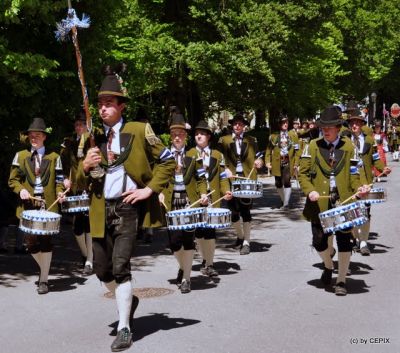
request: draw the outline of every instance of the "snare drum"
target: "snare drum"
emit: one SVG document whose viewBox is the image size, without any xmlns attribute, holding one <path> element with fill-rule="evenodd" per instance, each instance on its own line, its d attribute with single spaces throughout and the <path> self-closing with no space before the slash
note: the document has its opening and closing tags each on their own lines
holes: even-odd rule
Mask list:
<svg viewBox="0 0 400 353">
<path fill-rule="evenodd" d="M 354 227 L 364 225 L 368 220 L 365 209 L 365 205 L 359 202 L 355 202 L 350 204 L 337 207 L 323 212 L 319 214 L 319 216 L 324 233 L 332 233 L 338 231 L 348 230 Z"/>
<path fill-rule="evenodd" d="M 60 225 L 61 215 L 53 212 L 42 210 L 27 210 L 22 212 L 19 227 L 23 232 L 34 235 L 54 235 L 59 233 Z"/>
<path fill-rule="evenodd" d="M 358 202 L 364 203 L 367 204 L 377 204 L 385 202 L 387 198 L 386 190 L 383 188 L 374 188 L 370 190 L 370 191 L 365 197 L 361 198 Z"/>
<path fill-rule="evenodd" d="M 66 213 L 77 213 L 89 211 L 89 198 L 88 196 L 85 192 L 84 194 L 75 196 L 70 196 L 65 198 L 64 202 L 61 205 L 61 212 Z"/>
<path fill-rule="evenodd" d="M 221 229 L 228 228 L 231 224 L 231 212 L 229 209 L 221 208 L 207 208 L 206 213 L 207 211 L 207 224 L 205 228 L 217 229 Z"/>
<path fill-rule="evenodd" d="M 234 197 L 241 198 L 259 198 L 263 196 L 263 186 L 262 182 L 254 180 L 245 180 L 241 179 L 243 180 L 238 180 L 232 181 L 232 194 Z"/>
<path fill-rule="evenodd" d="M 201 207 L 199 208 L 189 208 L 170 211 L 166 213 L 167 222 L 167 226 L 169 230 L 190 230 L 194 229 L 198 227 L 205 227 L 207 223 L 206 220 L 206 207 Z"/>
</svg>

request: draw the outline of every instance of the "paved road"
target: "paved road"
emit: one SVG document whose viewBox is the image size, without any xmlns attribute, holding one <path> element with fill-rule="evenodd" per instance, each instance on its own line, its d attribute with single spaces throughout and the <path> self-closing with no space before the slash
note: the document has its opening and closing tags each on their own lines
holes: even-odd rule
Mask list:
<svg viewBox="0 0 400 353">
<path fill-rule="evenodd" d="M 209 281 L 200 274 L 198 257 L 194 267 L 191 294 L 181 295 L 173 283 L 177 270 L 175 261 L 166 248 L 167 240 L 165 232 L 159 232 L 151 245 L 142 244 L 138 246 L 137 255 L 132 261 L 136 292 L 142 297 L 135 320 L 134 344 L 128 352 L 155 353 L 184 353 L 301 352 L 400 352 L 400 330 L 399 307 L 400 277 L 399 234 L 400 164 L 393 164 L 393 172 L 388 181 L 380 184 L 389 191 L 388 202 L 374 206 L 372 212 L 371 243 L 372 253 L 369 258 L 354 253 L 351 264 L 352 274 L 348 279 L 349 294 L 345 297 L 338 297 L 319 286 L 321 267 L 318 255 L 310 248 L 311 237 L 309 224 L 301 218 L 302 199 L 298 191 L 293 194 L 294 207 L 289 215 L 277 208 L 278 198 L 273 186 L 272 178 L 265 179 L 264 198 L 257 201 L 254 211 L 252 254 L 248 256 L 241 256 L 228 246 L 234 239 L 233 231 L 219 234 L 216 265 L 220 272 L 219 281 Z M 43 297 L 36 294 L 34 282 L 37 278 L 34 262 L 29 256 L 0 255 L 0 352 L 53 353 L 97 353 L 108 352 L 115 333 L 117 315 L 115 301 L 104 296 L 106 292 L 94 276 L 82 277 L 78 269 L 79 253 L 69 230 L 69 225 L 65 223 L 63 233 L 55 239 L 56 245 L 50 278 L 51 292 Z"/>
</svg>

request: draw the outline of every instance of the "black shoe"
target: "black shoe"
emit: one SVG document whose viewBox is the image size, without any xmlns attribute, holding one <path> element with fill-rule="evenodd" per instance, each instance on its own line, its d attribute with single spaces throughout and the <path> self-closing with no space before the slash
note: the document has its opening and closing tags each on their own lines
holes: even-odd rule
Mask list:
<svg viewBox="0 0 400 353">
<path fill-rule="evenodd" d="M 334 248 L 331 249 L 334 251 L 331 252 L 330 257 L 333 258 L 334 257 L 336 253 L 336 249 Z"/>
<path fill-rule="evenodd" d="M 85 265 L 83 269 L 82 274 L 85 276 L 89 276 L 93 274 L 93 267 L 89 265 Z"/>
<path fill-rule="evenodd" d="M 181 293 L 184 294 L 189 293 L 191 290 L 190 281 L 184 280 L 183 279 L 180 289 L 181 289 Z"/>
<path fill-rule="evenodd" d="M 133 326 L 134 314 L 139 304 L 139 298 L 137 296 L 133 295 L 132 294 L 132 299 L 129 319 L 130 329 L 133 330 Z"/>
<path fill-rule="evenodd" d="M 37 290 L 38 294 L 47 294 L 49 292 L 48 283 L 46 282 L 40 282 L 38 285 L 38 286 Z"/>
<path fill-rule="evenodd" d="M 324 270 L 322 274 L 320 279 L 323 284 L 326 285 L 326 286 L 331 284 L 332 278 L 333 269 L 330 269 L 324 268 Z"/>
<path fill-rule="evenodd" d="M 365 247 L 364 245 L 361 249 L 360 247 L 360 254 L 363 256 L 369 256 L 370 254 L 370 250 L 367 244 Z"/>
<path fill-rule="evenodd" d="M 181 269 L 179 269 L 178 272 L 176 279 L 176 283 L 178 287 L 179 289 L 180 287 L 182 282 L 183 276 L 183 270 Z"/>
<path fill-rule="evenodd" d="M 23 247 L 21 248 L 15 248 L 14 251 L 15 254 L 24 255 L 28 254 L 30 252 L 26 249 L 28 248 Z"/>
<path fill-rule="evenodd" d="M 132 344 L 132 335 L 128 328 L 124 327 L 119 331 L 118 332 L 116 337 L 111 346 L 111 351 L 113 352 L 117 352 L 125 350 L 129 348 Z"/>
<path fill-rule="evenodd" d="M 335 294 L 338 296 L 343 296 L 347 295 L 347 290 L 345 286 L 345 283 L 341 282 L 340 282 L 336 284 L 335 289 Z"/>
<path fill-rule="evenodd" d="M 246 255 L 250 254 L 250 246 L 247 244 L 246 244 L 242 246 L 240 250 L 240 255 Z"/>
<path fill-rule="evenodd" d="M 241 239 L 237 238 L 235 242 L 232 246 L 237 249 L 241 248 L 243 244 L 244 240 L 245 239 Z"/>
</svg>

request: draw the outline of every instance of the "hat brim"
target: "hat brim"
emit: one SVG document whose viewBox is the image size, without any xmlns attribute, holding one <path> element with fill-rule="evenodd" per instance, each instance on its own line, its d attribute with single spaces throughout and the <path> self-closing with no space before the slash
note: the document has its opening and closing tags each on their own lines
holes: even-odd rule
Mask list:
<svg viewBox="0 0 400 353">
<path fill-rule="evenodd" d="M 169 130 L 171 131 L 173 129 L 181 129 L 187 131 L 191 130 L 189 129 L 187 129 L 185 125 L 175 124 L 174 125 L 170 125 Z"/>
<path fill-rule="evenodd" d="M 347 117 L 347 121 L 355 120 L 359 120 L 363 122 L 366 122 L 365 118 L 361 116 L 357 116 L 353 115 L 354 116 L 349 116 Z"/>
<path fill-rule="evenodd" d="M 335 120 L 325 122 L 320 120 L 318 120 L 316 121 L 315 124 L 317 127 L 330 127 L 340 125 L 344 124 L 343 123 L 343 119 L 337 119 Z"/>
<path fill-rule="evenodd" d="M 232 125 L 234 121 L 239 121 L 239 120 L 243 122 L 243 123 L 248 126 L 251 124 L 248 121 L 242 118 L 231 118 L 233 119 L 229 119 L 228 122 L 228 123 Z"/>
<path fill-rule="evenodd" d="M 97 99 L 99 100 L 100 98 L 109 96 L 114 97 L 118 97 L 118 98 L 123 100 L 124 101 L 129 101 L 130 99 L 130 97 L 128 96 L 126 96 L 119 92 L 109 91 L 99 91 Z"/>
<path fill-rule="evenodd" d="M 30 132 L 41 132 L 47 135 L 48 135 L 48 132 L 42 129 L 29 129 L 27 130 L 23 133 L 28 134 Z"/>
</svg>

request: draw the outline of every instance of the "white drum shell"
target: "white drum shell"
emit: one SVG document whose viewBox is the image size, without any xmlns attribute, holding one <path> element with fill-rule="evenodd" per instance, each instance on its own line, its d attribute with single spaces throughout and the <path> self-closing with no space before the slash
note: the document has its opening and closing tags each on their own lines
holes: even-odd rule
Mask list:
<svg viewBox="0 0 400 353">
<path fill-rule="evenodd" d="M 167 226 L 169 230 L 190 230 L 194 229 L 198 227 L 203 227 L 207 224 L 206 219 L 206 211 L 204 207 L 198 208 L 190 208 L 175 210 L 167 212 L 166 216 L 167 222 Z"/>
<path fill-rule="evenodd" d="M 42 210 L 27 210 L 22 212 L 19 227 L 23 232 L 34 235 L 54 235 L 59 233 L 61 216 L 58 214 L 53 212 Z"/>
<path fill-rule="evenodd" d="M 229 209 L 221 208 L 207 208 L 207 223 L 206 228 L 217 229 L 222 229 L 230 227 L 231 223 L 231 212 Z"/>
<path fill-rule="evenodd" d="M 90 203 L 88 195 L 78 195 L 76 196 L 72 196 L 66 197 L 64 202 L 61 205 L 61 212 L 66 213 L 76 213 L 85 212 L 89 211 L 89 205 Z"/>
<path fill-rule="evenodd" d="M 245 180 L 241 179 L 243 180 L 236 180 L 232 182 L 232 194 L 234 197 L 241 198 L 259 198 L 263 196 L 263 186 L 262 182 L 254 180 Z"/>
</svg>

